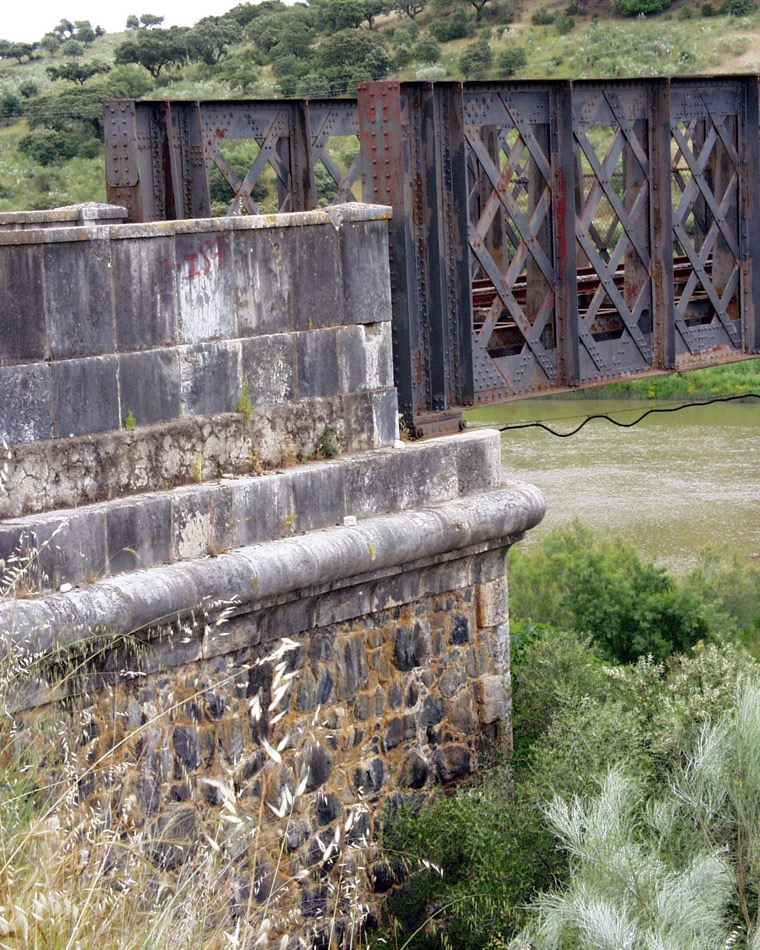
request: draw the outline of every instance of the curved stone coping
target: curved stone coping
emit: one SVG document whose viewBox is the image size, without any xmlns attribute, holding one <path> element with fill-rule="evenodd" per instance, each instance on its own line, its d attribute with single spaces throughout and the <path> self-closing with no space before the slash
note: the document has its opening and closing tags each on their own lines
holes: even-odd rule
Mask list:
<svg viewBox="0 0 760 950">
<path fill-rule="evenodd" d="M 539 523 L 545 511 L 544 497 L 535 486 L 512 481 L 499 488 L 430 507 L 368 518 L 351 527 L 333 527 L 294 537 L 240 548 L 232 553 L 129 574 L 40 599 L 10 601 L 0 607 L 0 631 L 6 639 L 6 647 L 21 655 L 59 650 L 105 632 L 117 635 L 135 632 L 189 615 L 203 606 L 235 605 L 237 609 L 274 597 L 390 569 L 500 539 L 511 540 Z"/>
<path fill-rule="evenodd" d="M 345 223 L 392 219 L 392 210 L 390 206 L 350 202 L 311 211 L 177 220 L 142 223 L 110 224 L 88 223 L 84 226 L 32 227 L 15 230 L 0 230 L 0 245 L 45 244 L 94 240 L 114 240 L 168 237 L 176 235 L 212 232 L 261 230 L 321 225 L 330 225 L 338 229 Z"/>
</svg>

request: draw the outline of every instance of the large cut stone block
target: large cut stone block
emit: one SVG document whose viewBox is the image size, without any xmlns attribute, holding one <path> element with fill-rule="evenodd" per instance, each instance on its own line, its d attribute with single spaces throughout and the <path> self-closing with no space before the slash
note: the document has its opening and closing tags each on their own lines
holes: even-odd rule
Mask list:
<svg viewBox="0 0 760 950">
<path fill-rule="evenodd" d="M 117 357 L 100 356 L 83 359 L 59 361 L 50 365 L 52 381 L 53 426 L 55 436 L 60 437 L 106 431 L 120 427 L 117 378 Z"/>
<path fill-rule="evenodd" d="M 4 438 L 9 444 L 48 439 L 52 436 L 52 429 L 50 413 L 50 377 L 49 368 L 46 363 L 35 363 L 27 365 L 0 366 L 0 438 Z"/>
<path fill-rule="evenodd" d="M 177 418 L 180 414 L 180 374 L 179 353 L 177 349 L 165 349 L 147 352 L 125 354 L 119 357 L 119 370 L 122 423 L 130 412 L 139 426 Z"/>
<path fill-rule="evenodd" d="M 50 353 L 53 358 L 64 358 L 109 353 L 115 350 L 115 343 L 111 288 L 110 241 L 99 239 L 75 244 L 67 242 L 46 244 L 44 251 L 45 285 Z"/>
<path fill-rule="evenodd" d="M 41 246 L 1 246 L 0 251 L 0 285 L 3 289 L 3 303 L 0 309 L 0 363 L 7 361 L 28 361 L 44 359 L 47 354 L 47 331 L 43 289 L 43 250 Z"/>
<path fill-rule="evenodd" d="M 175 343 L 177 339 L 177 313 L 175 287 L 176 260 L 174 239 L 166 237 L 140 241 L 118 240 L 112 242 L 112 265 L 117 343 L 120 351 L 144 349 Z"/>
</svg>

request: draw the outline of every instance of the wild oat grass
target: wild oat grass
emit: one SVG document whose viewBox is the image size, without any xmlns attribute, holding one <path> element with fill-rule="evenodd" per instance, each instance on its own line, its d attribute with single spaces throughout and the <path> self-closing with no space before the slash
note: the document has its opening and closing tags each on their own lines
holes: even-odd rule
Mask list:
<svg viewBox="0 0 760 950">
<path fill-rule="evenodd" d="M 344 945 L 357 945 L 366 910 L 362 903 L 365 840 L 349 843 L 353 826 L 367 806 L 357 804 L 324 842 L 316 863 L 289 877 L 278 874 L 285 863 L 287 832 L 308 781 L 303 773 L 294 792 L 285 785 L 277 802 L 261 791 L 257 814 L 240 807 L 244 794 L 250 803 L 250 783 L 240 783 L 233 774 L 197 780 L 213 788 L 217 808 L 198 808 L 198 831 L 190 858 L 177 863 L 166 857 L 188 842 L 169 825 L 156 834 L 149 824 L 133 823 L 130 792 L 137 778 L 137 766 L 117 755 L 157 722 L 147 722 L 113 744 L 108 753 L 84 764 L 76 736 L 92 726 L 86 696 L 77 696 L 73 685 L 82 671 L 75 660 L 55 666 L 49 657 L 6 650 L 0 681 L 0 949 L 65 950 L 91 947 L 136 950 L 159 947 L 238 950 L 244 948 L 310 946 L 315 921 L 302 916 L 300 883 L 316 880 L 328 893 L 327 912 L 315 922 L 331 947 L 339 930 L 345 933 Z M 295 747 L 292 737 L 271 728 L 286 717 L 297 673 L 288 668 L 288 654 L 299 645 L 285 638 L 266 656 L 254 662 L 272 667 L 271 700 L 264 710 L 260 692 L 249 699 L 252 720 L 267 716 L 270 736 L 260 742 L 271 770 L 265 766 L 256 778 L 265 784 L 283 761 L 283 749 Z M 58 695 L 72 694 L 69 699 L 21 715 L 17 701 L 28 685 L 50 676 L 53 669 L 61 671 L 55 685 Z M 17 563 L 6 564 L 0 599 L 17 596 L 29 575 L 21 553 Z M 179 632 L 194 637 L 199 628 L 213 635 L 227 617 L 217 609 L 184 625 Z M 110 808 L 107 795 L 87 798 L 96 781 L 98 788 L 123 788 L 119 809 Z M 311 741 L 308 730 L 295 742 L 296 756 Z M 113 638 L 102 640 L 100 649 L 113 649 Z M 159 718 L 172 715 L 172 708 L 161 711 Z M 124 675 L 141 678 L 139 670 Z"/>
</svg>

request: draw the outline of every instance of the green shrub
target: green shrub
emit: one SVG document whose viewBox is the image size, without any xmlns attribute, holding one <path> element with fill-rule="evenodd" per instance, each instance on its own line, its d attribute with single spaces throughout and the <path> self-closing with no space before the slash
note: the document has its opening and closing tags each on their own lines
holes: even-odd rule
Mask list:
<svg viewBox="0 0 760 950">
<path fill-rule="evenodd" d="M 411 48 L 406 45 L 400 45 L 396 47 L 393 57 L 393 68 L 398 70 L 406 67 L 412 62 L 413 56 Z"/>
<path fill-rule="evenodd" d="M 712 724 L 732 714 L 737 681 L 760 682 L 758 666 L 742 651 L 729 647 L 708 647 L 659 665 L 646 658 L 631 666 L 606 667 L 592 642 L 574 634 L 535 628 L 513 640 L 512 668 L 515 754 L 512 760 L 493 762 L 471 781 L 452 794 L 436 796 L 427 808 L 405 800 L 387 818 L 381 839 L 388 858 L 412 870 L 404 886 L 390 897 L 389 907 L 403 934 L 415 933 L 406 946 L 413 949 L 441 947 L 443 933 L 453 948 L 502 948 L 526 922 L 526 909 L 538 890 L 554 890 L 554 901 L 570 897 L 577 872 L 573 854 L 557 848 L 557 829 L 542 818 L 541 805 L 556 795 L 567 801 L 576 795 L 591 803 L 610 768 L 637 777 L 637 789 L 642 792 L 633 821 L 641 819 L 647 797 L 660 795 L 674 784 L 674 768 Z M 622 948 L 624 942 L 591 943 L 568 934 L 568 942 L 550 946 Z M 693 842 L 693 829 L 680 825 L 681 843 Z M 759 810 L 754 786 L 745 797 L 757 816 Z M 646 860 L 626 862 L 628 872 L 647 867 Z M 725 837 L 727 854 L 735 854 L 736 841 Z M 744 746 L 753 749 L 760 744 L 753 732 Z M 440 872 L 426 869 L 425 861 L 434 863 Z M 657 944 L 639 943 L 641 950 Z"/>
<path fill-rule="evenodd" d="M 575 27 L 575 21 L 573 17 L 564 14 L 557 17 L 555 21 L 555 26 L 559 35 L 563 36 L 569 34 Z"/>
<path fill-rule="evenodd" d="M 595 795 L 575 794 L 571 800 L 555 795 L 545 814 L 569 859 L 567 885 L 542 895 L 535 902 L 533 934 L 521 937 L 539 950 L 563 946 L 694 947 L 756 947 L 760 938 L 760 852 L 757 845 L 760 829 L 760 684 L 744 681 L 737 690 L 729 710 L 706 726 L 697 742 L 672 761 L 668 781 L 661 784 L 654 797 L 631 767 L 612 768 Z"/>
<path fill-rule="evenodd" d="M 531 16 L 531 23 L 535 26 L 545 26 L 553 24 L 555 20 L 555 15 L 549 11 L 546 7 L 538 7 Z"/>
<path fill-rule="evenodd" d="M 617 14 L 628 16 L 634 16 L 656 14 L 662 12 L 670 7 L 672 0 L 613 0 L 613 8 Z"/>
<path fill-rule="evenodd" d="M 441 57 L 441 51 L 439 45 L 433 37 L 429 36 L 424 36 L 418 41 L 413 50 L 413 57 L 416 62 L 423 63 L 437 63 Z"/>
<path fill-rule="evenodd" d="M 528 62 L 527 50 L 522 46 L 516 43 L 510 43 L 505 48 L 500 51 L 497 57 L 497 68 L 499 76 L 505 77 L 509 77 L 513 76 L 525 67 Z"/>
<path fill-rule="evenodd" d="M 463 10 L 458 10 L 449 17 L 437 19 L 430 24 L 429 32 L 438 42 L 443 43 L 465 38 L 472 36 L 474 29 L 474 23 Z"/>
<path fill-rule="evenodd" d="M 526 621 L 568 628 L 590 635 L 607 658 L 627 663 L 647 654 L 661 661 L 676 651 L 685 651 L 702 639 L 718 636 L 720 631 L 710 623 L 710 612 L 693 587 L 678 582 L 661 568 L 643 561 L 631 544 L 619 539 L 599 541 L 590 531 L 577 524 L 547 535 L 540 547 L 524 552 L 513 551 L 510 564 L 510 590 L 512 617 L 516 630 Z M 722 632 L 733 636 L 733 629 Z"/>
<path fill-rule="evenodd" d="M 724 14 L 738 17 L 747 16 L 756 10 L 757 0 L 727 0 L 721 9 Z"/>
<path fill-rule="evenodd" d="M 465 79 L 481 79 L 485 78 L 493 62 L 493 53 L 487 40 L 480 40 L 469 45 L 459 58 L 459 67 Z"/>
</svg>

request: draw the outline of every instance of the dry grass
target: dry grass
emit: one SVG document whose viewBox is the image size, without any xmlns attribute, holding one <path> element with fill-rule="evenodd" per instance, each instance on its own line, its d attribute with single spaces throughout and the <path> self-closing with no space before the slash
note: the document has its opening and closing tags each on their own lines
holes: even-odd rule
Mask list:
<svg viewBox="0 0 760 950">
<path fill-rule="evenodd" d="M 318 929 L 332 947 L 334 933 L 345 932 L 344 945 L 357 946 L 366 909 L 361 903 L 365 841 L 349 844 L 349 833 L 366 806 L 357 805 L 323 845 L 315 865 L 284 874 L 287 832 L 308 779 L 303 775 L 294 793 L 284 786 L 278 803 L 271 804 L 265 783 L 277 773 L 285 747 L 294 748 L 290 737 L 271 728 L 286 718 L 297 672 L 289 671 L 288 654 L 298 645 L 286 639 L 257 663 L 269 664 L 273 672 L 270 704 L 263 710 L 261 693 L 250 698 L 251 719 L 268 718 L 270 741 L 261 740 L 267 763 L 256 778 L 263 783 L 257 814 L 241 807 L 242 797 L 251 802 L 251 787 L 231 772 L 220 779 L 201 778 L 195 782 L 214 786 L 216 808 L 194 802 L 198 821 L 189 859 L 171 860 L 178 846 L 186 847 L 187 835 L 132 820 L 130 793 L 138 777 L 136 766 L 118 755 L 156 723 L 155 719 L 135 729 L 97 760 L 85 764 L 75 737 L 91 723 L 85 697 L 19 716 L 14 698 L 28 681 L 50 671 L 50 657 L 7 655 L 0 673 L 0 943 L 1 950 L 71 950 L 75 948 L 134 950 L 160 947 L 241 950 L 245 948 L 311 946 L 310 933 Z M 327 891 L 327 913 L 316 920 L 304 918 L 300 901 L 303 882 L 316 882 Z M 7 566 L 0 599 L 16 596 L 24 573 L 20 564 Z M 121 789 L 121 806 L 112 809 L 108 792 L 114 785 Z M 311 740 L 307 729 L 297 742 L 296 755 Z M 77 677 L 76 665 L 66 669 L 65 677 Z M 196 624 L 209 624 L 204 616 Z"/>
</svg>

